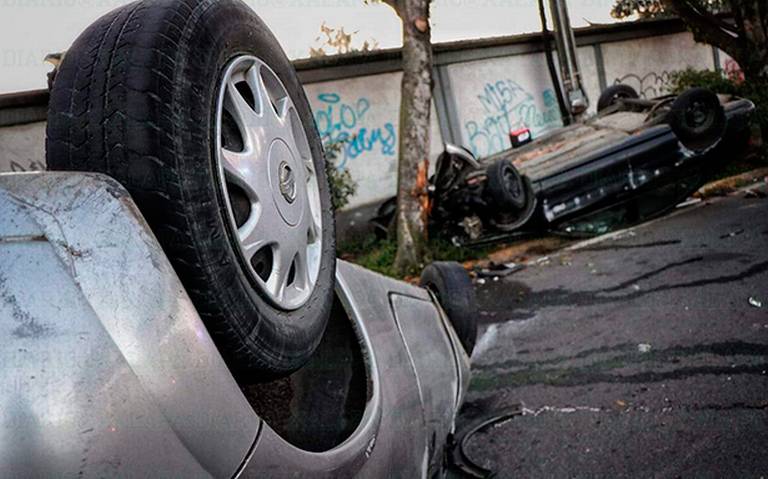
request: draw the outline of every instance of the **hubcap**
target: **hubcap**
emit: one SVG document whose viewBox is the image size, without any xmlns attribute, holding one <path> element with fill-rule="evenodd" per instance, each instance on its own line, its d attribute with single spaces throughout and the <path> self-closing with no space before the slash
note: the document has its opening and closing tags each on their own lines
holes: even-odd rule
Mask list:
<svg viewBox="0 0 768 479">
<path fill-rule="evenodd" d="M 522 189 L 519 176 L 515 173 L 512 167 L 506 167 L 503 171 L 503 177 L 508 190 L 512 197 L 517 198 L 521 196 Z"/>
<path fill-rule="evenodd" d="M 216 117 L 215 144 L 219 183 L 224 195 L 230 223 L 236 233 L 237 248 L 247 265 L 248 274 L 263 294 L 277 307 L 287 310 L 297 309 L 307 302 L 316 285 L 320 267 L 322 222 L 318 181 L 307 137 L 295 106 L 283 84 L 271 68 L 256 57 L 243 55 L 234 59 L 226 66 L 219 89 Z"/>
<path fill-rule="evenodd" d="M 703 129 L 710 121 L 710 112 L 706 105 L 698 101 L 692 104 L 686 111 L 686 119 L 693 129 Z"/>
<path fill-rule="evenodd" d="M 293 203 L 296 197 L 296 185 L 294 175 L 289 165 L 284 161 L 280 166 L 280 190 L 283 196 L 289 203 Z"/>
</svg>

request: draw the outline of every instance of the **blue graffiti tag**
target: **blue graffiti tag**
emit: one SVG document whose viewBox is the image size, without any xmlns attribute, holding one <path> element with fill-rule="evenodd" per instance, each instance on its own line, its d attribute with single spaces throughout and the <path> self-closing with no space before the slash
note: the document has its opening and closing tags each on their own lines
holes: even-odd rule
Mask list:
<svg viewBox="0 0 768 479">
<path fill-rule="evenodd" d="M 387 122 L 381 127 L 369 129 L 361 126 L 370 107 L 370 101 L 363 97 L 350 104 L 342 101 L 340 95 L 335 93 L 321 93 L 317 98 L 324 105 L 315 112 L 315 122 L 320 136 L 324 143 L 343 143 L 343 155 L 336 167 L 343 168 L 347 164 L 348 160 L 357 158 L 366 152 L 372 151 L 378 147 L 380 154 L 387 156 L 394 156 L 396 152 L 397 140 L 396 132 L 393 123 Z"/>
<path fill-rule="evenodd" d="M 561 126 L 562 122 L 554 96 L 554 92 L 550 89 L 542 90 L 541 95 L 545 109 L 542 112 L 536 104 L 534 96 L 520 86 L 517 82 L 508 79 L 486 84 L 481 94 L 477 96 L 485 112 L 485 116 L 481 121 L 470 120 L 465 123 L 466 134 L 469 140 L 469 146 L 474 154 L 481 157 L 488 156 L 503 150 L 509 148 L 509 131 L 514 128 L 528 127 L 534 136 L 549 130 Z"/>
</svg>

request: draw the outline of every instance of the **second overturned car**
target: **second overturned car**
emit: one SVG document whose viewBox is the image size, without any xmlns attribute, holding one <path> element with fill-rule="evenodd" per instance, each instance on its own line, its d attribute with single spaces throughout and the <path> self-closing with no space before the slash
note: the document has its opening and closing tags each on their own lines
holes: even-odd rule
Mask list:
<svg viewBox="0 0 768 479">
<path fill-rule="evenodd" d="M 630 86 L 616 85 L 605 90 L 598 103 L 598 115 L 589 120 L 562 128 L 544 137 L 530 141 L 527 130 L 515 132 L 512 144 L 520 145 L 478 161 L 467 149 L 449 144 L 438 158 L 430 184 L 430 223 L 451 235 L 455 243 L 468 244 L 507 238 L 542 230 L 558 230 L 567 234 L 590 235 L 606 232 L 612 224 L 632 224 L 662 213 L 695 192 L 716 170 L 745 151 L 751 134 L 749 123 L 755 105 L 747 99 L 720 96 L 701 88 L 690 89 L 679 95 L 669 95 L 649 100 L 641 99 Z M 393 207 L 392 202 L 383 204 L 373 223 L 382 232 L 388 227 Z"/>
</svg>

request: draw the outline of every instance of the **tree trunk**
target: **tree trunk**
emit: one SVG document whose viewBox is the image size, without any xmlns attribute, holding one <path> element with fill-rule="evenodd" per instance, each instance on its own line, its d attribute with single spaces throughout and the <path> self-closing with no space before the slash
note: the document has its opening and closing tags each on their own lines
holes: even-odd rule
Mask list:
<svg viewBox="0 0 768 479">
<path fill-rule="evenodd" d="M 733 0 L 731 5 L 734 17 L 735 25 L 738 30 L 740 48 L 731 55 L 741 68 L 750 91 L 754 93 L 757 97 L 766 98 L 765 92 L 768 88 L 768 5 L 764 4 L 765 0 Z M 768 112 L 764 111 L 768 106 L 763 102 L 756 102 L 758 110 L 757 114 L 763 145 L 768 141 Z"/>
<path fill-rule="evenodd" d="M 427 176 L 430 140 L 430 117 L 432 93 L 432 60 L 431 37 L 429 22 L 429 0 L 399 0 L 396 10 L 403 23 L 403 45 L 402 49 L 403 71 L 399 127 L 399 144 L 397 214 L 397 248 L 395 267 L 399 273 L 406 274 L 422 266 L 427 238 Z"/>
<path fill-rule="evenodd" d="M 744 75 L 744 81 L 748 83 L 749 87 L 747 95 L 754 100 L 756 106 L 755 119 L 752 121 L 756 121 L 759 126 L 761 143 L 764 154 L 768 154 L 768 104 L 766 92 L 768 92 L 768 76 L 763 71 L 761 75 L 759 70 L 748 70 L 741 68 Z"/>
</svg>

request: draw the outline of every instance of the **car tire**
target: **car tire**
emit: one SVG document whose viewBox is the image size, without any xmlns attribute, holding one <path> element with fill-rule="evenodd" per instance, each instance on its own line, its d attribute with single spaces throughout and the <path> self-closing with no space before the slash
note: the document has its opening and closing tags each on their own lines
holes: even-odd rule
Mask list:
<svg viewBox="0 0 768 479">
<path fill-rule="evenodd" d="M 472 283 L 465 269 L 457 262 L 433 262 L 426 266 L 422 272 L 420 280 L 420 285 L 431 291 L 436 297 L 454 328 L 461 343 L 468 355 L 471 355 L 475 345 L 477 334 L 477 320 L 478 312 L 475 293 Z"/>
<path fill-rule="evenodd" d="M 68 51 L 53 83 L 48 114 L 46 157 L 50 169 L 101 172 L 114 177 L 127 188 L 161 244 L 231 371 L 254 380 L 266 380 L 290 373 L 305 363 L 321 340 L 333 303 L 335 259 L 334 224 L 322 148 L 306 97 L 294 69 L 268 27 L 240 0 L 162 0 L 133 2 L 108 13 L 85 30 Z"/>
<path fill-rule="evenodd" d="M 725 133 L 727 120 L 724 110 L 716 94 L 705 88 L 691 88 L 679 95 L 672 104 L 667 118 L 668 123 L 680 142 L 687 148 L 696 152 L 701 152 L 709 149 L 717 145 Z"/>
<path fill-rule="evenodd" d="M 397 197 L 390 197 L 380 204 L 377 210 L 376 216 L 371 219 L 369 223 L 377 240 L 395 239 L 397 226 L 396 223 Z"/>
<path fill-rule="evenodd" d="M 624 84 L 617 84 L 604 89 L 598 100 L 597 107 L 597 111 L 600 112 L 615 104 L 621 99 L 636 99 L 640 97 L 634 88 Z"/>
<path fill-rule="evenodd" d="M 487 168 L 487 185 L 488 193 L 492 202 L 500 208 L 518 210 L 523 209 L 526 205 L 528 199 L 524 180 L 514 165 L 508 160 L 501 160 L 495 162 Z"/>
<path fill-rule="evenodd" d="M 538 203 L 535 193 L 533 189 L 533 185 L 529 177 L 524 176 L 522 177 L 525 190 L 525 197 L 526 201 L 524 207 L 517 210 L 506 210 L 494 211 L 489 220 L 495 229 L 506 232 L 513 232 L 519 230 L 530 223 L 535 214 Z"/>
</svg>

